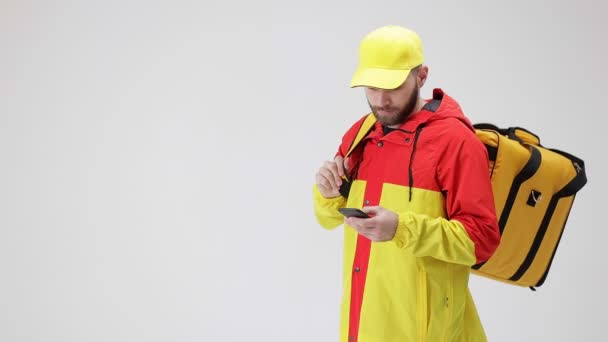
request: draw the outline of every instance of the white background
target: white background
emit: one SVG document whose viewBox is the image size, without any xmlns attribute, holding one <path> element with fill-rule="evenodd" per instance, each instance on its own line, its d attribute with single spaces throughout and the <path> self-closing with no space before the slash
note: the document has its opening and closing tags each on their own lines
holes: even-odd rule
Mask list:
<svg viewBox="0 0 608 342">
<path fill-rule="evenodd" d="M 422 38 L 431 75 L 421 95 L 428 98 L 433 87 L 439 87 L 458 100 L 471 121 L 523 126 L 539 134 L 544 145 L 569 151 L 587 161 L 589 183 L 579 194 L 546 284 L 534 292 L 473 276 L 470 285 L 490 341 L 606 341 L 606 227 L 603 213 L 606 193 L 605 106 L 607 7 L 603 2 L 581 1 L 307 1 L 303 2 L 153 1 L 1 1 L 0 6 L 0 341 L 337 341 L 341 284 L 342 228 L 328 233 L 317 225 L 312 212 L 312 185 L 317 167 L 333 154 L 345 129 L 368 110 L 362 90 L 347 88 L 356 65 L 359 40 L 370 30 L 390 23 L 415 29 Z"/>
</svg>

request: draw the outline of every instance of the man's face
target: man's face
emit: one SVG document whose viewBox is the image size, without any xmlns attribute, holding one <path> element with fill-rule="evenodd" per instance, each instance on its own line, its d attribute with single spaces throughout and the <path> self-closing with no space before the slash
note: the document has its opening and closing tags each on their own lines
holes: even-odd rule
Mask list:
<svg viewBox="0 0 608 342">
<path fill-rule="evenodd" d="M 411 72 L 405 82 L 398 88 L 390 90 L 381 89 L 366 87 L 365 91 L 368 103 L 374 115 L 379 122 L 386 126 L 392 126 L 402 124 L 412 112 L 416 106 L 419 94 L 419 89 L 417 85 L 415 72 Z"/>
</svg>

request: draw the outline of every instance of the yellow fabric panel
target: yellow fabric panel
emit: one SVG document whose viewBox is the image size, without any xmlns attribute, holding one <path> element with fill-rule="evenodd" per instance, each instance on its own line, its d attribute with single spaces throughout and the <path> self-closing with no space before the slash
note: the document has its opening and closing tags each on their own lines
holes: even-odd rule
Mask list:
<svg viewBox="0 0 608 342">
<path fill-rule="evenodd" d="M 446 219 L 443 195 L 439 192 L 415 188 L 413 189 L 413 197 L 417 200 L 410 202 L 402 200 L 408 197 L 408 187 L 391 184 L 384 184 L 382 198 L 380 205 L 394 211 L 399 214 L 399 224 L 393 241 L 398 247 L 402 247 L 417 257 L 425 257 L 430 256 L 444 261 L 472 266 L 476 262 L 474 245 L 463 225 L 459 221 Z"/>
</svg>

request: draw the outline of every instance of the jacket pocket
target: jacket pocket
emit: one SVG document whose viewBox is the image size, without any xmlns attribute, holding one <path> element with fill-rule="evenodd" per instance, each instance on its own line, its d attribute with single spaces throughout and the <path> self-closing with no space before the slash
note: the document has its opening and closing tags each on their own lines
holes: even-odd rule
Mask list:
<svg viewBox="0 0 608 342">
<path fill-rule="evenodd" d="M 426 339 L 430 342 L 440 342 L 449 341 L 448 335 L 451 325 L 451 311 L 453 304 L 453 279 L 450 265 L 443 264 L 426 270 L 426 290 L 427 294 L 426 298 L 427 306 L 426 317 L 427 321 L 426 326 Z"/>
<path fill-rule="evenodd" d="M 427 275 L 425 271 L 421 270 L 418 273 L 417 296 L 417 310 L 416 314 L 417 320 L 417 342 L 425 342 L 427 338 L 428 326 L 428 304 L 427 300 L 428 296 L 427 283 Z"/>
</svg>

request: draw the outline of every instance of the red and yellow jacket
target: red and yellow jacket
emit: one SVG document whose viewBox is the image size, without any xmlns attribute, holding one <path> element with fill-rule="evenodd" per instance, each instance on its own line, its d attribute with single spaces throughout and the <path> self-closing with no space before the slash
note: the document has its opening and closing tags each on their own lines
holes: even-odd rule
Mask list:
<svg viewBox="0 0 608 342">
<path fill-rule="evenodd" d="M 487 151 L 476 135 L 471 123 L 464 115 L 458 103 L 440 89 L 434 89 L 432 100 L 420 111 L 414 114 L 398 129 L 386 134 L 378 121 L 351 157 L 357 165 L 348 197 L 325 198 L 313 186 L 314 210 L 318 221 L 323 228 L 333 229 L 344 223 L 344 218 L 336 209 L 341 207 L 381 206 L 398 213 L 399 221 L 395 236 L 391 241 L 373 242 L 358 234 L 352 227 L 344 225 L 343 281 L 344 291 L 341 309 L 340 342 L 486 341 L 486 337 L 468 288 L 470 266 L 489 258 L 498 245 L 499 233 L 488 167 Z M 337 154 L 344 156 L 362 123 L 364 116 L 345 133 Z"/>
</svg>

